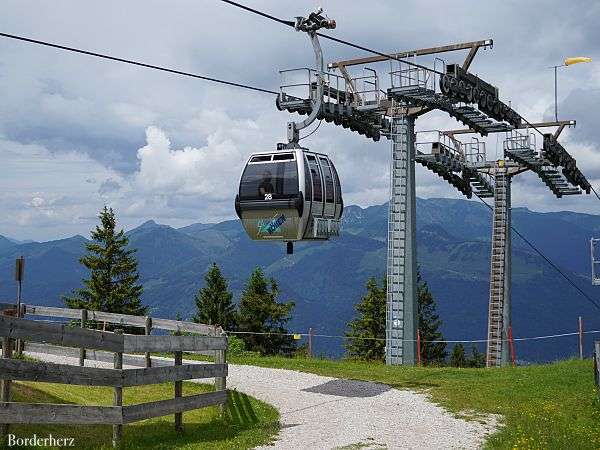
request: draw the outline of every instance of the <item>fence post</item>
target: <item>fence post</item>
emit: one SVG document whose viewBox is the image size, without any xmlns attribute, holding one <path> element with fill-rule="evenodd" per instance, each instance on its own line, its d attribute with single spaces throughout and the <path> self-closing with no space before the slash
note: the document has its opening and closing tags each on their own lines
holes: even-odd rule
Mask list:
<svg viewBox="0 0 600 450">
<path fill-rule="evenodd" d="M 150 316 L 146 316 L 145 319 L 145 335 L 148 336 L 151 334 L 152 328 L 152 319 Z M 150 352 L 145 352 L 145 364 L 146 368 L 150 368 L 152 363 L 151 362 L 151 356 Z"/>
<path fill-rule="evenodd" d="M 16 314 L 17 318 L 22 318 L 21 313 L 22 309 L 21 306 L 22 284 L 24 277 L 24 258 L 25 257 L 21 256 L 16 259 L 16 264 L 15 279 L 17 282 L 17 289 L 16 310 Z M 21 349 L 23 344 L 22 339 L 17 339 L 15 342 L 15 347 L 17 355 L 21 356 Z"/>
<path fill-rule="evenodd" d="M 309 328 L 308 337 L 308 355 L 311 359 L 313 355 L 312 348 L 312 335 L 313 331 L 312 327 Z"/>
<path fill-rule="evenodd" d="M 579 342 L 579 358 L 583 360 L 583 325 L 582 318 L 583 317 L 579 316 L 578 321 Z"/>
<path fill-rule="evenodd" d="M 215 377 L 215 391 L 226 391 L 226 375 L 221 377 Z M 215 364 L 226 364 L 226 349 L 221 350 L 215 350 Z M 225 332 L 221 330 L 220 336 L 225 337 L 226 343 L 225 348 L 227 348 L 228 340 Z M 221 414 L 224 414 L 226 407 L 226 403 L 220 405 L 220 410 Z"/>
<path fill-rule="evenodd" d="M 113 433 L 112 444 L 114 448 L 118 448 L 121 444 L 122 438 L 122 432 L 123 424 L 118 424 L 113 426 Z M 122 392 L 123 388 L 120 386 L 114 388 L 114 397 L 113 406 L 122 406 L 123 400 Z M 123 361 L 123 352 L 115 352 L 114 357 L 114 369 L 122 369 Z M 114 334 L 123 334 L 123 329 L 116 329 Z"/>
<path fill-rule="evenodd" d="M 179 432 L 183 431 L 182 417 L 182 413 L 174 413 L 174 420 L 175 430 Z M 175 381 L 174 386 L 174 398 L 176 399 L 182 397 L 182 381 Z M 174 366 L 182 366 L 182 359 L 183 351 L 174 351 Z M 182 332 L 176 331 L 174 336 L 180 336 Z"/>
<path fill-rule="evenodd" d="M 88 313 L 86 309 L 82 309 L 81 312 L 81 328 L 85 328 L 86 323 L 88 318 Z M 86 354 L 86 350 L 83 346 L 82 348 L 80 348 L 79 366 L 84 366 L 85 364 Z"/>
<path fill-rule="evenodd" d="M 25 341 L 22 339 L 20 339 L 16 341 L 17 349 L 16 347 L 17 353 L 17 354 L 20 358 L 24 350 Z M 20 310 L 18 314 L 18 318 L 25 318 L 26 312 L 26 305 L 24 304 L 20 304 Z"/>
<path fill-rule="evenodd" d="M 0 389 L 0 402 L 10 402 L 10 390 L 11 380 L 4 379 L 6 380 L 1 380 Z M 3 337 L 2 346 L 2 357 L 8 359 L 12 357 L 12 343 L 10 337 Z M 0 438 L 4 441 L 7 437 L 9 429 L 9 424 L 0 424 Z M 13 315 L 6 311 L 2 311 L 3 315 Z"/>
</svg>

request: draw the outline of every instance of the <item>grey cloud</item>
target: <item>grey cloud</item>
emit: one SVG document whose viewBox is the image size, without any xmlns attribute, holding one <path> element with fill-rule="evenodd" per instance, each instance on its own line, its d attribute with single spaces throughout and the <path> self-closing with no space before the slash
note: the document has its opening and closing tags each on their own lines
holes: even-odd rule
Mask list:
<svg viewBox="0 0 600 450">
<path fill-rule="evenodd" d="M 109 194 L 115 191 L 117 191 L 122 187 L 119 183 L 114 180 L 109 178 L 101 183 L 98 192 L 101 195 Z"/>
<path fill-rule="evenodd" d="M 579 142 L 592 143 L 597 146 L 600 142 L 600 88 L 592 89 L 583 89 L 579 87 L 571 91 L 565 100 L 559 103 L 559 111 L 560 117 L 571 118 L 577 118 L 577 125 L 575 130 L 572 134 L 572 139 Z"/>
</svg>

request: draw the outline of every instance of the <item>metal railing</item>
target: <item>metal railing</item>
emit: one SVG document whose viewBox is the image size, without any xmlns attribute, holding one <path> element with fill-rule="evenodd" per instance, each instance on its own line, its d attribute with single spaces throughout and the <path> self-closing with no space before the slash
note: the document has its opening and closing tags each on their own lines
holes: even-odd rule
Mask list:
<svg viewBox="0 0 600 450">
<path fill-rule="evenodd" d="M 504 141 L 504 150 L 520 152 L 526 151 L 530 151 L 539 154 L 536 143 L 536 137 L 534 133 L 530 133 L 528 129 L 524 130 L 512 130 L 506 133 L 506 137 Z"/>
<path fill-rule="evenodd" d="M 390 61 L 390 72 L 389 70 L 391 88 L 420 88 L 429 90 L 435 92 L 439 92 L 439 73 L 445 72 L 445 61 L 440 58 L 435 58 L 433 62 L 433 69 L 430 69 L 412 66 L 403 61 Z"/>
<path fill-rule="evenodd" d="M 480 164 L 485 163 L 487 159 L 486 152 L 486 143 L 480 140 L 476 137 L 472 137 L 470 142 L 463 143 L 463 147 L 465 156 L 467 162 L 473 164 Z"/>
<path fill-rule="evenodd" d="M 357 94 L 354 103 L 356 107 L 379 107 L 381 96 L 379 78 L 375 70 L 368 68 L 363 69 L 371 74 L 358 77 L 352 78 L 352 84 L 354 87 L 354 93 Z"/>
<path fill-rule="evenodd" d="M 280 100 L 285 103 L 286 99 L 309 99 L 314 100 L 318 78 L 318 71 L 304 67 L 305 68 L 286 69 L 280 71 L 281 82 L 280 83 Z M 323 94 L 330 102 L 337 103 L 350 104 L 353 98 L 352 94 L 348 89 L 346 80 L 342 76 L 326 71 L 323 75 Z M 289 82 L 288 79 L 294 77 L 295 82 Z"/>
<path fill-rule="evenodd" d="M 443 152 L 448 156 L 455 158 L 463 162 L 466 160 L 464 144 L 453 137 L 438 130 L 417 131 L 417 139 L 415 145 L 418 154 L 426 154 L 438 155 Z"/>
</svg>

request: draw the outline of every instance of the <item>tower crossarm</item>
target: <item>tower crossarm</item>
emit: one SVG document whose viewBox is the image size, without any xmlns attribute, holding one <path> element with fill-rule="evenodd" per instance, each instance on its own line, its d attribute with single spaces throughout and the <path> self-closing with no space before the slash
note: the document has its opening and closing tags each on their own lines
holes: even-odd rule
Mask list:
<svg viewBox="0 0 600 450">
<path fill-rule="evenodd" d="M 444 132 L 437 131 L 422 131 L 417 134 L 422 140 L 416 143 L 417 151 L 414 160 L 444 179 L 470 199 L 473 193 L 483 198 L 493 197 L 494 188 L 492 177 L 488 174 L 479 172 L 477 163 L 485 160 L 485 143 L 475 138 L 469 142 L 465 143 Z M 433 138 L 428 139 L 422 137 L 433 134 Z"/>
<path fill-rule="evenodd" d="M 461 122 L 468 127 L 485 136 L 492 132 L 507 131 L 512 129 L 511 125 L 494 120 L 476 108 L 472 106 L 460 103 L 456 100 L 436 91 L 436 83 L 430 83 L 429 80 L 435 79 L 435 72 L 432 71 L 428 73 L 423 69 L 405 69 L 412 71 L 423 71 L 423 81 L 420 81 L 417 77 L 408 75 L 403 75 L 401 70 L 396 73 L 398 84 L 388 89 L 388 98 L 405 103 L 409 105 L 441 110 Z"/>
<path fill-rule="evenodd" d="M 320 91 L 317 79 L 317 71 L 307 68 L 280 70 L 282 81 L 280 87 L 280 92 L 276 99 L 276 105 L 279 110 L 302 115 L 311 115 L 315 104 L 320 106 L 316 118 L 348 129 L 375 141 L 380 140 L 381 135 L 389 129 L 389 121 L 384 118 L 384 108 L 380 106 L 380 101 L 379 97 L 358 94 L 354 83 L 349 84 L 346 78 L 329 72 L 322 74 L 323 87 Z M 314 101 L 321 91 L 322 98 L 321 102 Z M 364 99 L 374 97 L 376 99 L 369 101 Z M 365 84 L 364 76 L 360 79 Z M 376 79 L 373 84 L 377 84 Z"/>
<path fill-rule="evenodd" d="M 560 198 L 565 195 L 576 195 L 582 193 L 581 188 L 570 186 L 565 177 L 562 176 L 552 165 L 548 165 L 543 158 L 520 155 L 518 152 L 505 150 L 505 155 L 516 162 L 520 163 L 528 169 L 536 173 L 539 177 L 557 198 Z"/>
<path fill-rule="evenodd" d="M 504 143 L 504 156 L 520 164 L 525 168 L 537 174 L 542 181 L 558 199 L 566 195 L 574 195 L 581 194 L 581 189 L 569 182 L 567 178 L 559 173 L 553 161 L 547 159 L 535 148 L 535 144 L 531 134 L 524 135 L 517 132 L 513 132 L 512 136 L 506 139 Z"/>
<path fill-rule="evenodd" d="M 442 178 L 470 199 L 472 196 L 472 189 L 468 180 L 460 176 L 467 168 L 463 146 L 461 142 L 438 131 L 426 131 L 418 133 L 421 135 L 426 134 L 433 134 L 434 138 L 430 141 L 416 143 L 416 150 L 415 161 Z"/>
<path fill-rule="evenodd" d="M 562 173 L 566 180 L 574 186 L 582 189 L 588 194 L 590 194 L 591 186 L 589 182 L 577 166 L 576 161 L 556 139 L 553 134 L 545 134 L 543 144 L 542 156 L 556 167 L 562 167 Z"/>
<path fill-rule="evenodd" d="M 414 160 L 442 178 L 468 198 L 472 198 L 473 191 L 468 181 L 464 179 L 459 175 L 453 172 L 456 168 L 455 161 L 450 162 L 446 159 L 438 160 L 433 155 L 417 154 Z M 464 167 L 464 165 L 460 165 L 460 167 Z"/>
<path fill-rule="evenodd" d="M 468 166 L 463 169 L 462 175 L 463 179 L 468 180 L 473 188 L 476 195 L 481 198 L 490 198 L 494 196 L 494 185 L 490 176 L 485 174 L 481 173 L 473 167 Z"/>
</svg>

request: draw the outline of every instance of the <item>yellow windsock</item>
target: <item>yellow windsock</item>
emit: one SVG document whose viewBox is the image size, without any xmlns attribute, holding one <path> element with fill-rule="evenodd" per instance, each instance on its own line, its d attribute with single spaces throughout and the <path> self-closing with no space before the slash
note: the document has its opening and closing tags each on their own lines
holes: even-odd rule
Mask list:
<svg viewBox="0 0 600 450">
<path fill-rule="evenodd" d="M 587 57 L 572 57 L 568 58 L 565 58 L 564 63 L 567 66 L 579 63 L 591 62 L 593 58 Z"/>
</svg>

